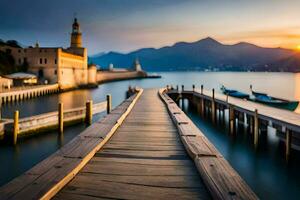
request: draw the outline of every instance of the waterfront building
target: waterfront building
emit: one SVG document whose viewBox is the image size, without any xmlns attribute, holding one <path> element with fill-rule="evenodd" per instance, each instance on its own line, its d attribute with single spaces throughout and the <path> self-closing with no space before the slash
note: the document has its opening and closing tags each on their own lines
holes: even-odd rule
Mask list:
<svg viewBox="0 0 300 200">
<path fill-rule="evenodd" d="M 36 75 L 41 82 L 58 83 L 61 89 L 66 89 L 80 86 L 88 83 L 88 74 L 87 53 L 87 49 L 82 46 L 82 35 L 79 24 L 77 18 L 75 18 L 72 27 L 71 39 L 70 43 L 70 47 L 66 48 L 58 47 L 40 47 L 38 43 L 33 47 L 20 48 L 16 47 L 4 46 L 0 47 L 0 50 L 5 51 L 11 54 L 14 58 L 17 65 L 28 65 L 28 71 Z"/>
<path fill-rule="evenodd" d="M 29 85 L 33 85 L 37 83 L 37 76 L 33 74 L 26 73 L 20 72 L 16 73 L 15 73 L 5 76 L 5 77 L 13 81 L 13 86 L 20 86 Z"/>
</svg>

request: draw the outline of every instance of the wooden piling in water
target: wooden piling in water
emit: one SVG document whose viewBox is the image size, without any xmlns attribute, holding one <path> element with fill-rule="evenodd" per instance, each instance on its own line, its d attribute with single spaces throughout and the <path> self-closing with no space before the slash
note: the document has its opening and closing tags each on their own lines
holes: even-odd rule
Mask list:
<svg viewBox="0 0 300 200">
<path fill-rule="evenodd" d="M 200 110 L 201 108 L 201 113 L 200 113 L 202 117 L 204 117 L 205 107 L 204 98 L 201 98 L 200 101 L 200 108 L 201 106 Z"/>
<path fill-rule="evenodd" d="M 216 90 L 212 89 L 212 93 L 211 108 L 211 112 L 212 122 L 215 123 L 216 121 L 216 110 L 215 95 L 215 91 Z"/>
<path fill-rule="evenodd" d="M 234 133 L 235 125 L 235 113 L 234 108 L 231 104 L 229 107 L 229 124 L 230 134 L 233 134 Z"/>
<path fill-rule="evenodd" d="M 112 108 L 111 103 L 111 96 L 109 93 L 106 98 L 107 100 L 107 114 L 110 114 L 111 110 L 111 106 Z"/>
<path fill-rule="evenodd" d="M 2 119 L 2 98 L 0 98 L 0 119 Z"/>
<path fill-rule="evenodd" d="M 203 94 L 203 85 L 201 85 L 201 94 Z"/>
<path fill-rule="evenodd" d="M 59 103 L 58 108 L 58 126 L 60 135 L 62 132 L 63 134 L 63 122 L 64 124 L 63 120 L 63 116 L 64 118 L 63 113 L 63 103 Z"/>
<path fill-rule="evenodd" d="M 258 145 L 259 129 L 258 113 L 258 111 L 259 110 L 255 109 L 254 116 L 254 146 L 256 149 Z"/>
<path fill-rule="evenodd" d="M 16 145 L 17 143 L 17 139 L 19 131 L 19 112 L 17 109 L 14 114 L 14 120 L 13 135 L 13 144 Z"/>
<path fill-rule="evenodd" d="M 291 151 L 291 147 L 292 133 L 289 129 L 286 128 L 286 135 L 285 142 L 286 150 L 285 152 L 286 160 L 289 160 L 290 155 Z"/>
<path fill-rule="evenodd" d="M 86 103 L 86 120 L 85 120 L 88 125 L 92 124 L 92 115 L 93 117 L 92 109 L 93 101 L 91 100 L 87 102 Z"/>
<path fill-rule="evenodd" d="M 195 90 L 195 85 L 193 83 L 192 87 L 194 93 Z"/>
<path fill-rule="evenodd" d="M 181 86 L 182 90 L 183 92 L 184 90 L 184 85 Z"/>
</svg>

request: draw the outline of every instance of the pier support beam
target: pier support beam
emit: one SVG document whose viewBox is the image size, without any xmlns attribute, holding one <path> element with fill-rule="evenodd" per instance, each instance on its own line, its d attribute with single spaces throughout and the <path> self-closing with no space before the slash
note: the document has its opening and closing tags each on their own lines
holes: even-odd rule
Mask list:
<svg viewBox="0 0 300 200">
<path fill-rule="evenodd" d="M 13 144 L 16 145 L 17 143 L 17 139 L 19 131 L 19 112 L 17 109 L 14 114 L 14 120 L 13 135 Z"/>
<path fill-rule="evenodd" d="M 62 115 L 64 114 L 63 111 L 63 103 L 59 103 L 58 108 L 58 123 L 59 133 L 62 134 L 63 132 L 63 127 L 64 129 L 63 125 L 64 121 L 63 120 L 64 116 Z"/>
<path fill-rule="evenodd" d="M 235 126 L 235 120 L 236 122 L 235 118 L 235 115 L 234 106 L 230 105 L 229 106 L 229 128 L 230 134 L 234 134 Z"/>
<path fill-rule="evenodd" d="M 109 93 L 106 97 L 107 101 L 107 114 L 110 114 L 112 105 L 111 104 L 111 96 Z"/>
<path fill-rule="evenodd" d="M 86 105 L 86 122 L 88 125 L 92 124 L 92 120 L 93 112 L 92 114 L 93 101 L 91 100 L 87 102 Z"/>
<path fill-rule="evenodd" d="M 201 112 L 201 116 L 204 117 L 205 115 L 205 105 L 204 98 L 201 98 L 200 101 Z"/>
<path fill-rule="evenodd" d="M 182 93 L 184 90 L 184 85 L 182 85 L 181 87 L 182 89 Z"/>
<path fill-rule="evenodd" d="M 289 129 L 286 128 L 286 136 L 285 143 L 286 149 L 285 154 L 287 162 L 288 161 L 290 156 L 291 151 L 291 147 L 292 133 Z"/>
<path fill-rule="evenodd" d="M 211 108 L 211 115 L 213 124 L 215 124 L 216 120 L 216 110 L 215 95 L 215 91 L 216 90 L 212 89 L 212 93 Z"/>
<path fill-rule="evenodd" d="M 258 115 L 258 111 L 259 110 L 255 109 L 254 116 L 254 146 L 256 149 L 258 145 L 259 135 L 259 124 Z"/>
<path fill-rule="evenodd" d="M 2 98 L 0 98 L 0 119 L 2 119 Z"/>
</svg>

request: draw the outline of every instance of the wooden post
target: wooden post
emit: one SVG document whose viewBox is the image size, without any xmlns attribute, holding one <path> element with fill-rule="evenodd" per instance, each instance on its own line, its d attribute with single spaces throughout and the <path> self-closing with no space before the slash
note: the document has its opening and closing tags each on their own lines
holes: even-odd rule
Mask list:
<svg viewBox="0 0 300 200">
<path fill-rule="evenodd" d="M 286 128 L 286 138 L 285 142 L 286 146 L 286 150 L 285 154 L 286 156 L 286 160 L 288 161 L 290 156 L 291 150 L 291 146 L 292 134 L 290 130 Z"/>
<path fill-rule="evenodd" d="M 254 123 L 253 125 L 254 116 L 253 118 L 250 114 L 249 119 L 249 131 L 251 135 L 253 132 Z"/>
<path fill-rule="evenodd" d="M 211 114 L 212 118 L 212 122 L 215 123 L 216 119 L 216 110 L 215 95 L 215 91 L 216 90 L 212 89 L 212 97 L 211 104 L 211 108 L 212 116 Z"/>
<path fill-rule="evenodd" d="M 256 149 L 258 145 L 259 129 L 258 113 L 258 111 L 259 110 L 255 109 L 254 116 L 254 145 Z"/>
<path fill-rule="evenodd" d="M 205 110 L 204 98 L 202 98 L 200 99 L 201 107 L 201 116 L 204 117 L 205 113 L 204 114 Z"/>
<path fill-rule="evenodd" d="M 107 114 L 110 114 L 111 110 L 111 106 L 112 108 L 111 103 L 111 96 L 109 93 L 106 97 L 107 101 Z"/>
<path fill-rule="evenodd" d="M 203 94 L 203 85 L 201 85 L 201 94 Z"/>
<path fill-rule="evenodd" d="M 87 102 L 86 103 L 86 123 L 90 125 L 91 123 L 92 125 L 92 120 L 93 112 L 92 114 L 93 101 L 91 100 Z"/>
<path fill-rule="evenodd" d="M 232 134 L 234 133 L 235 125 L 235 113 L 234 108 L 231 104 L 229 107 L 229 125 L 230 133 Z"/>
<path fill-rule="evenodd" d="M 0 98 L 0 119 L 2 119 L 2 98 Z"/>
<path fill-rule="evenodd" d="M 14 113 L 14 122 L 13 137 L 13 144 L 16 145 L 17 143 L 17 139 L 19 131 L 19 112 L 17 109 Z"/>
<path fill-rule="evenodd" d="M 192 85 L 193 91 L 194 93 L 195 90 L 195 85 L 194 84 Z"/>
<path fill-rule="evenodd" d="M 179 90 L 179 86 L 177 84 L 176 86 L 176 90 L 178 91 Z"/>
<path fill-rule="evenodd" d="M 182 93 L 184 90 L 184 85 L 180 86 L 182 87 Z"/>
<path fill-rule="evenodd" d="M 58 106 L 58 126 L 60 135 L 62 132 L 63 134 L 63 127 L 64 129 L 63 125 L 64 127 L 63 123 L 64 125 L 64 121 L 63 117 L 64 119 L 63 107 L 63 103 L 59 103 Z"/>
</svg>

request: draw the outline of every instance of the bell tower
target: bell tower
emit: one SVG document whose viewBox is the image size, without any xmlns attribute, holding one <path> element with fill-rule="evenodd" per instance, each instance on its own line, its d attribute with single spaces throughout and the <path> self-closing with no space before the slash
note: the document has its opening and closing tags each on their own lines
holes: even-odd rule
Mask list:
<svg viewBox="0 0 300 200">
<path fill-rule="evenodd" d="M 73 48 L 81 48 L 82 46 L 82 33 L 80 31 L 80 26 L 77 20 L 77 18 L 74 18 L 74 21 L 72 27 L 71 39 L 71 43 L 70 47 Z"/>
</svg>

